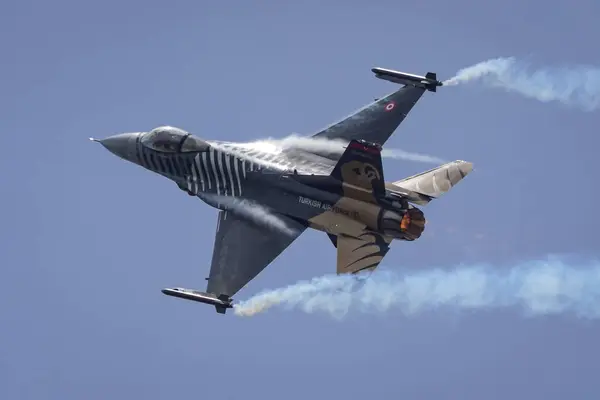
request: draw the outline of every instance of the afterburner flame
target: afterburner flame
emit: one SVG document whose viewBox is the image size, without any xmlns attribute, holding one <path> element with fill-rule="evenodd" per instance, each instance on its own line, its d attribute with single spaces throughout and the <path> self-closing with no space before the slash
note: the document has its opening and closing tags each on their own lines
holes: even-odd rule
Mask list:
<svg viewBox="0 0 600 400">
<path fill-rule="evenodd" d="M 411 241 L 419 238 L 422 234 L 425 228 L 426 219 L 425 219 L 424 214 L 420 209 L 412 207 L 414 208 L 409 208 L 402 218 L 400 225 L 401 229 L 406 235 L 406 239 Z"/>
</svg>

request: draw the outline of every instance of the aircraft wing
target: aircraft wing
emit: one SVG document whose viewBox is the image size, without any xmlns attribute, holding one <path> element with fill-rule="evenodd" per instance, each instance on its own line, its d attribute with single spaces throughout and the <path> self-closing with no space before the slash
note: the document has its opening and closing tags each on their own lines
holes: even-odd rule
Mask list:
<svg viewBox="0 0 600 400">
<path fill-rule="evenodd" d="M 378 233 L 365 231 L 357 237 L 353 237 L 344 235 L 333 236 L 329 236 L 332 241 L 337 248 L 337 274 L 363 272 L 368 270 L 373 271 L 383 259 L 389 250 L 393 238 L 382 235 Z"/>
<path fill-rule="evenodd" d="M 332 124 L 316 133 L 311 137 L 327 139 L 339 139 L 347 141 L 354 139 L 362 139 L 383 145 L 389 138 L 406 117 L 427 89 L 419 86 L 407 85 L 398 90 L 361 108 L 350 115 Z"/>
<path fill-rule="evenodd" d="M 210 273 L 208 279 L 207 292 L 217 298 L 230 298 L 254 278 L 277 257 L 306 229 L 304 225 L 288 217 L 278 215 L 294 233 L 290 234 L 254 222 L 240 217 L 229 211 L 220 211 L 219 215 Z"/>
<path fill-rule="evenodd" d="M 311 173 L 319 175 L 326 175 L 330 173 L 343 152 L 346 145 L 352 140 L 361 139 L 382 145 L 386 142 L 421 97 L 426 89 L 419 86 L 407 85 L 384 97 L 369 104 L 348 116 L 312 135 L 312 138 L 332 140 L 331 145 L 337 146 L 335 150 L 328 147 L 317 147 L 310 149 L 290 149 L 285 152 L 293 164 L 301 159 L 303 173 Z"/>
<path fill-rule="evenodd" d="M 360 139 L 383 146 L 406 117 L 420 99 L 426 90 L 436 93 L 436 86 L 442 86 L 435 73 L 429 72 L 424 76 L 419 76 L 381 68 L 373 68 L 376 77 L 384 80 L 403 85 L 401 88 L 364 106 L 356 111 L 311 135 L 315 139 L 325 139 L 331 142 L 326 146 L 316 146 L 310 148 L 286 150 L 286 154 L 292 164 L 299 164 L 304 173 L 311 173 L 321 175 L 329 174 L 335 164 L 339 159 L 344 147 L 352 140 Z"/>
</svg>

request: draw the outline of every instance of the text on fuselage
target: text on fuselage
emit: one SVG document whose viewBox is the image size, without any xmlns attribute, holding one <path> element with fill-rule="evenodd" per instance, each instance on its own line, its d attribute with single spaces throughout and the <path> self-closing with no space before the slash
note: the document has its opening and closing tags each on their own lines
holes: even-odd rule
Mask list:
<svg viewBox="0 0 600 400">
<path fill-rule="evenodd" d="M 349 211 L 334 205 L 316 200 L 308 198 L 302 196 L 298 196 L 299 203 L 307 205 L 315 208 L 319 208 L 325 211 L 330 211 L 338 214 L 342 214 L 349 217 L 354 218 L 358 218 L 358 211 Z"/>
</svg>

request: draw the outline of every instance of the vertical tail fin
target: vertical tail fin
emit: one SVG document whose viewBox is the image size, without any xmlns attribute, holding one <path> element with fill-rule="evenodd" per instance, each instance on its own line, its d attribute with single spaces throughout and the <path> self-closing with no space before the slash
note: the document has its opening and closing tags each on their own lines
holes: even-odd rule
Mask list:
<svg viewBox="0 0 600 400">
<path fill-rule="evenodd" d="M 338 161 L 331 174 L 333 178 L 341 182 L 343 186 L 344 194 L 349 197 L 358 198 L 375 203 L 376 197 L 385 195 L 385 185 L 381 155 L 381 146 L 361 140 L 352 139 L 348 145 L 345 151 Z"/>
</svg>

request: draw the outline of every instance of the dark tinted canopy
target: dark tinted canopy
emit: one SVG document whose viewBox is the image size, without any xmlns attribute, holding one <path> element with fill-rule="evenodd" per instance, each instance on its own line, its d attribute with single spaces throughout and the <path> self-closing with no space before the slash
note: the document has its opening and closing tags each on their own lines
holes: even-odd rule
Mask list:
<svg viewBox="0 0 600 400">
<path fill-rule="evenodd" d="M 144 135 L 141 140 L 144 145 L 157 151 L 174 153 L 179 152 L 196 152 L 205 150 L 208 146 L 204 141 L 179 128 L 168 126 L 162 126 L 154 129 Z"/>
</svg>

